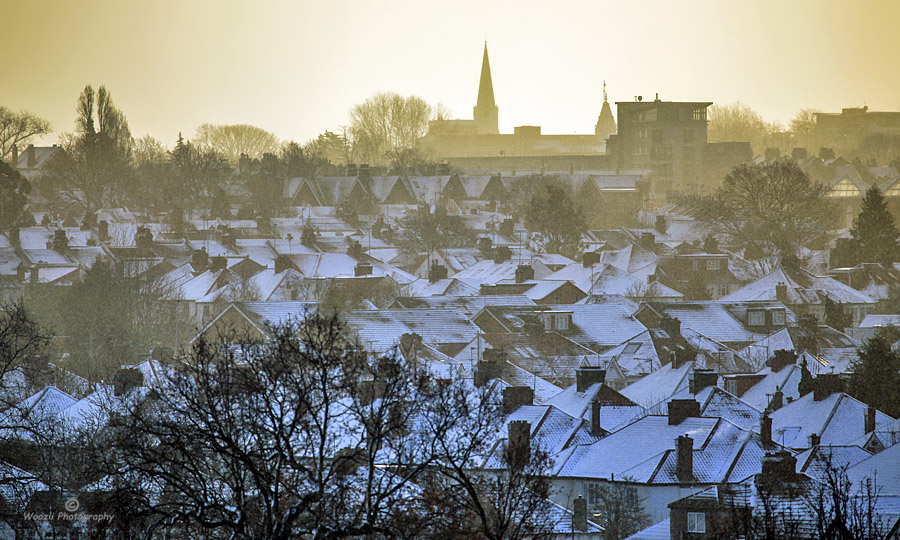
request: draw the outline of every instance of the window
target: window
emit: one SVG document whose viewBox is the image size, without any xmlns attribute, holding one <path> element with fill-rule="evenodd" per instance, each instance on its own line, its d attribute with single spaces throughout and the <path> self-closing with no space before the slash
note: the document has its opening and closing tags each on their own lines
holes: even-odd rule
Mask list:
<svg viewBox="0 0 900 540">
<path fill-rule="evenodd" d="M 705 107 L 701 108 L 697 108 L 692 111 L 692 120 L 701 121 L 707 121 L 707 112 Z"/>
<path fill-rule="evenodd" d="M 622 354 L 633 354 L 637 352 L 640 348 L 641 347 L 641 343 L 628 343 L 624 348 L 622 352 Z"/>
<path fill-rule="evenodd" d="M 601 489 L 599 484 L 593 483 L 584 483 L 584 496 L 587 502 L 588 508 L 594 508 L 598 506 L 602 503 L 601 498 Z"/>
<path fill-rule="evenodd" d="M 772 324 L 774 325 L 781 326 L 785 325 L 785 314 L 784 310 L 772 310 Z"/>
<path fill-rule="evenodd" d="M 850 179 L 844 178 L 835 185 L 827 194 L 827 196 L 840 198 L 841 197 L 857 197 L 861 195 L 859 190 Z"/>
<path fill-rule="evenodd" d="M 715 271 L 720 269 L 720 261 L 716 259 L 711 259 L 713 260 L 707 260 L 706 263 L 706 269 L 708 270 Z"/>
<path fill-rule="evenodd" d="M 748 326 L 761 326 L 765 325 L 765 311 L 748 311 Z"/>
<path fill-rule="evenodd" d="M 700 261 L 699 261 L 695 259 L 691 261 L 691 265 L 692 271 L 698 271 L 699 269 L 699 267 Z"/>
<path fill-rule="evenodd" d="M 737 396 L 737 379 L 726 379 L 725 384 L 725 390 L 729 393 L 733 395 Z"/>
<path fill-rule="evenodd" d="M 705 513 L 699 512 L 687 512 L 687 532 L 692 533 L 705 533 Z"/>
<path fill-rule="evenodd" d="M 556 315 L 556 330 L 562 330 L 560 331 L 568 330 L 569 326 L 569 318 L 565 314 L 561 315 Z"/>
</svg>

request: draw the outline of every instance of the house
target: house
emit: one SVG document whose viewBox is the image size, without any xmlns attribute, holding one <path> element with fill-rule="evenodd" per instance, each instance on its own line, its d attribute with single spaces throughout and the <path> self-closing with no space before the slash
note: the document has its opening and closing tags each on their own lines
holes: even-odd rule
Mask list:
<svg viewBox="0 0 900 540">
<path fill-rule="evenodd" d="M 782 266 L 759 279 L 721 298 L 721 302 L 737 302 L 767 300 L 780 302 L 795 312 L 805 311 L 824 321 L 826 300 L 841 304 L 851 317 L 855 324 L 862 320 L 864 316 L 875 310 L 876 298 L 852 288 L 831 277 L 814 275 L 806 270 L 798 267 L 790 269 Z"/>
<path fill-rule="evenodd" d="M 558 457 L 553 480 L 556 502 L 568 506 L 580 495 L 587 499 L 589 508 L 597 505 L 596 490 L 598 485 L 619 483 L 637 488 L 645 509 L 656 522 L 666 518 L 669 503 L 714 485 L 735 483 L 759 471 L 762 455 L 778 447 L 755 432 L 743 429 L 727 420 L 699 416 L 699 403 L 693 400 L 674 400 L 669 403 L 667 416 L 649 415 L 630 423 L 592 444 L 579 445 L 564 451 Z"/>
</svg>

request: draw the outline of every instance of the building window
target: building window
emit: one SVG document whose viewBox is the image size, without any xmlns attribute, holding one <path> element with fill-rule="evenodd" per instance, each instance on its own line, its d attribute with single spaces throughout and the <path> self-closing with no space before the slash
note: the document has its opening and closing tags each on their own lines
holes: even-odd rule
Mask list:
<svg viewBox="0 0 900 540">
<path fill-rule="evenodd" d="M 564 331 L 569 329 L 569 318 L 565 315 L 556 315 L 556 330 Z"/>
<path fill-rule="evenodd" d="M 765 326 L 765 311 L 748 311 L 748 326 Z"/>
<path fill-rule="evenodd" d="M 695 259 L 691 261 L 691 267 L 692 271 L 698 271 L 700 266 L 700 261 Z"/>
<path fill-rule="evenodd" d="M 601 505 L 601 489 L 599 484 L 595 483 L 584 483 L 584 496 L 587 502 L 588 508 L 595 508 Z"/>
<path fill-rule="evenodd" d="M 784 310 L 773 310 L 772 313 L 772 324 L 774 325 L 781 326 L 785 325 L 785 314 Z"/>
<path fill-rule="evenodd" d="M 699 512 L 687 512 L 687 532 L 692 533 L 705 533 L 705 513 Z"/>
<path fill-rule="evenodd" d="M 737 383 L 736 379 L 725 379 L 725 391 L 733 395 L 737 396 Z"/>
<path fill-rule="evenodd" d="M 715 259 L 711 260 L 707 260 L 706 263 L 706 269 L 712 271 L 716 271 L 720 269 L 720 261 Z"/>
<path fill-rule="evenodd" d="M 706 121 L 707 117 L 707 112 L 705 107 L 700 108 L 692 110 L 692 120 L 701 121 Z"/>
</svg>

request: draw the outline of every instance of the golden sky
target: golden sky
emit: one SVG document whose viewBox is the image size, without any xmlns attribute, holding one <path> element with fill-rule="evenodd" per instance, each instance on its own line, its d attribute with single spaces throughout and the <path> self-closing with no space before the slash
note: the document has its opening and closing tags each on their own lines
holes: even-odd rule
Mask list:
<svg viewBox="0 0 900 540">
<path fill-rule="evenodd" d="M 476 96 L 483 42 L 488 42 L 501 133 L 519 125 L 542 125 L 544 133 L 591 133 L 602 102 L 602 80 L 607 80 L 610 102 L 659 95 L 661 99 L 729 103 L 740 100 L 771 121 L 788 122 L 797 110 L 806 106 L 828 111 L 866 104 L 873 110 L 900 110 L 897 28 L 900 24 L 900 0 L 638 0 L 608 1 L 374 0 L 258 1 L 222 0 L 0 0 L 0 52 L 0 104 L 15 109 L 25 108 L 52 121 L 56 134 L 73 129 L 76 98 L 85 84 L 107 85 L 117 106 L 125 112 L 135 137 L 150 134 L 171 146 L 180 131 L 190 138 L 200 123 L 252 123 L 299 143 L 348 123 L 348 109 L 377 91 L 394 91 L 444 103 L 458 118 L 471 118 Z"/>
</svg>

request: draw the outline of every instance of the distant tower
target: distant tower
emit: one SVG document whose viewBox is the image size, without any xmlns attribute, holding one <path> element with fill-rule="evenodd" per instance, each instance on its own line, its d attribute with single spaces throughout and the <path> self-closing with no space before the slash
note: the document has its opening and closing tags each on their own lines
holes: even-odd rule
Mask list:
<svg viewBox="0 0 900 540">
<path fill-rule="evenodd" d="M 603 105 L 595 127 L 595 135 L 603 139 L 607 139 L 611 135 L 617 133 L 617 127 L 608 102 L 605 81 L 603 83 Z"/>
<path fill-rule="evenodd" d="M 475 124 L 476 132 L 480 134 L 499 134 L 498 119 L 498 108 L 495 103 L 487 48 L 485 41 L 483 58 L 477 102 L 473 110 L 473 115 Z"/>
</svg>

